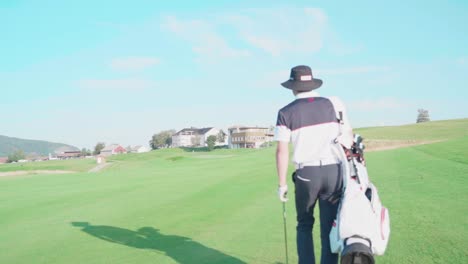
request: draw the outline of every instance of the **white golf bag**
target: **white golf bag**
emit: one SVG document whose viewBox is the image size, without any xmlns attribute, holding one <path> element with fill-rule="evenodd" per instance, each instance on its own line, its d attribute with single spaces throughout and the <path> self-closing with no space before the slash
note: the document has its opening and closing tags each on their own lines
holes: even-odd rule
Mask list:
<svg viewBox="0 0 468 264">
<path fill-rule="evenodd" d="M 356 263 L 374 263 L 373 255 L 383 255 L 388 243 L 390 232 L 390 222 L 388 210 L 382 205 L 378 195 L 377 189 L 369 180 L 366 168 L 361 158 L 353 155 L 350 162 L 348 162 L 342 147 L 337 144 L 336 151 L 342 161 L 343 183 L 344 192 L 341 198 L 337 216 L 334 222 L 329 236 L 331 249 L 332 253 L 341 253 L 341 264 Z M 362 158 L 362 146 L 360 150 Z"/>
</svg>

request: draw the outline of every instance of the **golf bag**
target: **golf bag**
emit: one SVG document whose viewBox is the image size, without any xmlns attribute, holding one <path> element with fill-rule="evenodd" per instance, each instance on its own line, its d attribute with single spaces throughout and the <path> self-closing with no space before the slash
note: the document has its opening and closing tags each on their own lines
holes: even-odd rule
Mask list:
<svg viewBox="0 0 468 264">
<path fill-rule="evenodd" d="M 363 150 L 362 139 L 358 134 L 355 137 L 350 161 L 349 162 L 341 146 L 337 145 L 336 151 L 341 160 L 343 176 L 343 194 L 341 198 L 337 216 L 333 224 L 329 237 L 332 252 L 341 254 L 341 264 L 350 264 L 354 263 L 367 264 L 371 264 L 375 263 L 373 255 L 383 255 L 387 246 L 390 233 L 390 222 L 388 211 L 381 203 L 378 194 L 377 189 L 369 180 L 363 156 Z"/>
</svg>

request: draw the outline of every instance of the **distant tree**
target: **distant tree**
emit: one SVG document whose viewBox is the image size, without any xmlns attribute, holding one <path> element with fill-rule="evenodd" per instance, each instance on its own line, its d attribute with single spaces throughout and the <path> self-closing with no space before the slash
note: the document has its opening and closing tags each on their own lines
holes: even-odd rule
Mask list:
<svg viewBox="0 0 468 264">
<path fill-rule="evenodd" d="M 127 152 L 127 153 L 131 153 L 132 149 L 132 148 L 130 145 L 125 148 Z"/>
<path fill-rule="evenodd" d="M 91 150 L 84 148 L 82 148 L 81 153 L 82 156 L 90 156 L 91 154 Z"/>
<path fill-rule="evenodd" d="M 20 160 L 25 159 L 25 155 L 23 151 L 21 150 L 17 150 L 15 151 L 9 155 L 8 156 L 8 163 L 14 162 L 18 162 Z"/>
<path fill-rule="evenodd" d="M 157 149 L 165 147 L 169 147 L 172 143 L 172 137 L 175 133 L 175 130 L 171 129 L 172 130 L 165 130 L 153 135 L 152 138 L 149 142 L 150 147 L 154 150 L 155 149 Z"/>
<path fill-rule="evenodd" d="M 208 136 L 207 140 L 207 144 L 208 148 L 210 151 L 213 150 L 217 140 L 217 136 L 213 135 L 209 135 L 211 136 Z"/>
<path fill-rule="evenodd" d="M 105 143 L 101 142 L 98 142 L 95 147 L 93 153 L 93 155 L 99 155 L 101 153 L 102 149 L 106 148 L 105 147 Z"/>
<path fill-rule="evenodd" d="M 422 109 L 418 109 L 417 123 L 426 122 L 430 121 L 428 110 Z"/>
<path fill-rule="evenodd" d="M 222 143 L 226 142 L 225 141 L 226 134 L 221 130 L 220 130 L 216 137 L 217 137 L 217 142 Z"/>
</svg>

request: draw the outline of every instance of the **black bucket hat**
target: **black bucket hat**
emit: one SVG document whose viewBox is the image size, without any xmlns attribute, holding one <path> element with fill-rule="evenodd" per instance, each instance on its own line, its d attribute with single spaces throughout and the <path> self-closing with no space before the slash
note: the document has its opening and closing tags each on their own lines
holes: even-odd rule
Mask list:
<svg viewBox="0 0 468 264">
<path fill-rule="evenodd" d="M 313 79 L 312 71 L 309 66 L 299 65 L 291 69 L 290 77 L 291 78 L 287 81 L 280 84 L 284 87 L 296 91 L 303 92 L 310 91 L 319 88 L 323 83 L 321 79 Z"/>
</svg>

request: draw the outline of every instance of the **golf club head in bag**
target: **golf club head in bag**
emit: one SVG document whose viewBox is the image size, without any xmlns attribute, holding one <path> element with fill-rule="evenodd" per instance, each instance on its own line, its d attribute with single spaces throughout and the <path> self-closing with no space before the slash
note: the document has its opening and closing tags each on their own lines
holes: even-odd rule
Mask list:
<svg viewBox="0 0 468 264">
<path fill-rule="evenodd" d="M 362 162 L 364 159 L 364 152 L 365 146 L 363 143 L 364 138 L 360 135 L 359 134 L 355 134 L 354 137 L 353 144 L 351 148 L 351 151 L 354 157 L 355 156 L 357 158 L 358 162 Z"/>
</svg>

